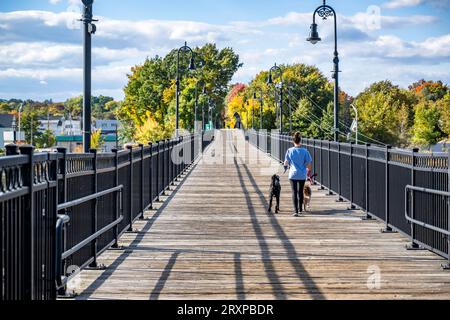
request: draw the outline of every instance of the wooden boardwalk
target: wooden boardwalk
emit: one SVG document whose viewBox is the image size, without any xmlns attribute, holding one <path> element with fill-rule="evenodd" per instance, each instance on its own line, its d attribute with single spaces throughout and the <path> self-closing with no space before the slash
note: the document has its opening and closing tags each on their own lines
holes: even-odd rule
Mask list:
<svg viewBox="0 0 450 320">
<path fill-rule="evenodd" d="M 80 299 L 404 299 L 427 298 L 450 299 L 450 273 L 442 271 L 440 266 L 444 261 L 428 251 L 405 251 L 407 239 L 399 234 L 381 234 L 380 229 L 384 226 L 376 221 L 362 221 L 363 212 L 346 210 L 348 204 L 335 202 L 336 198 L 314 188 L 312 212 L 300 218 L 291 217 L 292 210 L 287 176 L 283 175 L 282 212 L 278 215 L 268 215 L 266 211 L 270 176 L 281 168 L 276 162 L 246 143 L 239 132 L 225 130 L 220 132 L 202 160 L 197 163 L 159 210 L 146 212 L 146 219 L 138 222 L 135 226 L 140 232 L 124 234 L 122 241 L 125 251 L 108 251 L 98 260 L 109 268 L 102 271 L 83 271 L 76 286 Z"/>
</svg>

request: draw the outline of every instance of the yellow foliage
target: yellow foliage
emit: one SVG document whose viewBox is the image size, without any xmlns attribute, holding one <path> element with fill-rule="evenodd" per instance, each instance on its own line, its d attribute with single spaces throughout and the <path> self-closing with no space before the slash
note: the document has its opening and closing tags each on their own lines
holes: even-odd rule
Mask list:
<svg viewBox="0 0 450 320">
<path fill-rule="evenodd" d="M 176 94 L 175 79 L 174 81 L 173 79 L 172 84 L 169 88 L 166 88 L 163 92 L 163 99 L 164 103 L 169 104 L 175 99 Z"/>
<path fill-rule="evenodd" d="M 142 126 L 136 126 L 135 137 L 136 142 L 146 144 L 150 142 L 154 143 L 158 141 L 170 138 L 174 128 L 173 121 L 168 121 L 166 126 L 163 125 L 155 120 L 155 118 L 149 113 L 147 113 L 147 119 Z"/>
<path fill-rule="evenodd" d="M 101 134 L 102 132 L 101 128 L 96 130 L 93 130 L 91 136 L 91 149 L 93 149 L 100 150 L 102 147 L 104 142 Z"/>
<path fill-rule="evenodd" d="M 239 94 L 238 94 L 229 101 L 227 108 L 227 117 L 226 126 L 230 128 L 235 128 L 236 124 L 236 119 L 234 115 L 237 113 L 240 115 L 242 121 L 244 121 L 246 116 L 246 112 L 244 99 L 243 95 Z"/>
<path fill-rule="evenodd" d="M 259 101 L 252 99 L 246 100 L 242 93 L 240 93 L 233 97 L 229 102 L 227 106 L 227 112 L 226 127 L 231 128 L 235 128 L 236 124 L 236 120 L 235 116 L 236 113 L 240 115 L 242 124 L 245 128 L 251 128 L 252 124 L 252 108 L 254 111 L 254 123 L 255 127 L 259 127 L 258 119 L 260 112 L 260 108 Z"/>
</svg>

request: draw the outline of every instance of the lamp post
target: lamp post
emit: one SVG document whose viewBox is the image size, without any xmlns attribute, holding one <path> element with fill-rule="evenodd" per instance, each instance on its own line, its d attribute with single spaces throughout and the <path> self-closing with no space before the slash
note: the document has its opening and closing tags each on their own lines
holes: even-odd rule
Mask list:
<svg viewBox="0 0 450 320">
<path fill-rule="evenodd" d="M 91 56 L 92 36 L 96 31 L 96 26 L 91 22 L 98 21 L 93 19 L 92 7 L 94 0 L 82 0 L 83 5 L 83 13 L 81 21 L 82 21 L 84 25 L 83 46 L 83 85 L 84 89 L 83 104 L 83 148 L 85 153 L 89 153 L 91 145 L 91 73 L 92 61 Z"/>
<path fill-rule="evenodd" d="M 260 104 L 260 130 L 262 130 L 263 126 L 263 92 L 261 88 L 260 92 L 260 96 L 258 99 L 256 92 L 254 92 L 253 97 L 254 100 L 259 100 Z"/>
<path fill-rule="evenodd" d="M 16 144 L 17 142 L 17 134 L 16 129 L 17 131 L 16 119 L 14 115 L 12 121 L 13 138 L 13 144 Z"/>
<path fill-rule="evenodd" d="M 252 130 L 254 130 L 254 107 L 252 103 Z"/>
<path fill-rule="evenodd" d="M 198 104 L 199 95 L 198 92 L 198 85 L 200 81 L 197 81 L 195 89 L 195 109 L 194 114 L 195 112 L 194 119 L 194 131 L 198 130 L 197 129 L 197 122 Z M 203 125 L 202 132 L 204 128 L 204 108 L 202 104 L 202 127 Z M 200 95 L 207 95 L 206 86 L 203 86 L 202 93 L 201 91 Z"/>
<path fill-rule="evenodd" d="M 339 57 L 337 47 L 337 19 L 335 10 L 330 6 L 326 4 L 326 0 L 324 0 L 322 5 L 318 7 L 315 11 L 313 15 L 313 22 L 311 28 L 310 37 L 306 40 L 314 44 L 322 40 L 321 39 L 318 33 L 316 21 L 316 15 L 317 15 L 325 20 L 329 17 L 334 16 L 334 57 L 333 62 L 334 64 L 333 77 L 335 81 L 334 88 L 334 140 L 338 142 L 339 132 L 338 126 L 339 122 L 339 61 Z"/>
<path fill-rule="evenodd" d="M 205 129 L 205 106 L 206 105 L 202 104 L 202 131 L 206 130 Z M 204 86 L 203 91 L 203 95 L 206 95 L 207 94 L 206 89 Z"/>
<path fill-rule="evenodd" d="M 180 57 L 181 53 L 188 52 L 190 52 L 190 57 L 189 70 L 195 70 L 194 53 L 192 49 L 188 46 L 186 41 L 185 45 L 180 48 L 179 49 L 177 55 L 177 63 L 176 84 L 176 137 L 180 136 L 179 135 L 179 110 L 180 78 Z"/>
<path fill-rule="evenodd" d="M 212 120 L 213 112 L 213 105 L 212 107 L 211 102 L 210 100 L 209 107 L 209 128 L 210 130 L 213 129 L 213 118 Z"/>
<path fill-rule="evenodd" d="M 358 145 L 359 141 L 359 135 L 358 131 L 359 129 L 359 125 L 358 121 L 359 121 L 358 115 L 358 111 L 354 104 L 351 105 L 355 113 L 355 124 L 354 128 L 356 136 L 356 145 Z"/>
<path fill-rule="evenodd" d="M 248 131 L 249 127 L 249 113 L 248 111 L 249 103 L 247 100 L 246 105 L 247 107 L 244 106 L 246 110 L 246 128 Z"/>
<path fill-rule="evenodd" d="M 292 107 L 291 103 L 292 99 L 292 89 L 289 85 L 288 90 L 289 97 L 288 99 L 289 117 L 289 128 L 291 134 L 292 132 Z"/>
<path fill-rule="evenodd" d="M 267 83 L 271 86 L 274 82 L 272 73 L 277 71 L 280 82 L 277 83 L 275 87 L 278 85 L 280 90 L 279 101 L 279 130 L 281 134 L 282 132 L 283 118 L 283 72 L 281 68 L 275 63 L 275 64 L 269 71 L 269 77 Z"/>
<path fill-rule="evenodd" d="M 23 110 L 23 103 L 21 103 L 21 104 L 18 111 L 18 132 L 19 140 L 21 140 L 21 114 Z"/>
</svg>

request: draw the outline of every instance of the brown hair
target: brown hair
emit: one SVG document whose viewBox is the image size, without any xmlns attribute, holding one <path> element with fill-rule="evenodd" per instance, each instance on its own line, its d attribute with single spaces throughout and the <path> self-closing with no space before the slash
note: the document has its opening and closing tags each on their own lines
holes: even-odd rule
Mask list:
<svg viewBox="0 0 450 320">
<path fill-rule="evenodd" d="M 301 143 L 302 137 L 301 133 L 300 132 L 296 132 L 293 137 L 293 142 L 298 145 L 299 144 Z"/>
</svg>

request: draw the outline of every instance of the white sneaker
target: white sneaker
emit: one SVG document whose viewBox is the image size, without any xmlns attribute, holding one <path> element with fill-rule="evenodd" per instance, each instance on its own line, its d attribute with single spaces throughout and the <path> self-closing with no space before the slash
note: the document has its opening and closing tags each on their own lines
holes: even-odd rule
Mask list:
<svg viewBox="0 0 450 320">
<path fill-rule="evenodd" d="M 295 217 L 299 217 L 299 214 L 297 213 L 295 213 L 291 216 Z"/>
</svg>

